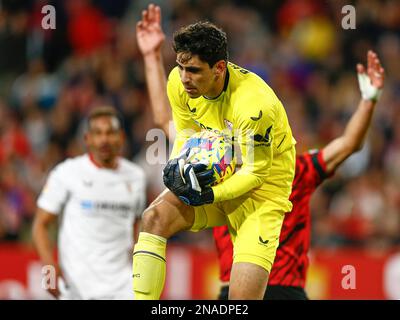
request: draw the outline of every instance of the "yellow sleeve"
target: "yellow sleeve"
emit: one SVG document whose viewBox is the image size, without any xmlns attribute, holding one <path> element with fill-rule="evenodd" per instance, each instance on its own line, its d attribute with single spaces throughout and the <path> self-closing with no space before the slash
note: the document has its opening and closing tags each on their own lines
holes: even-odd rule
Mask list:
<svg viewBox="0 0 400 320">
<path fill-rule="evenodd" d="M 236 119 L 238 147 L 240 147 L 242 166 L 233 176 L 217 186 L 212 187 L 214 194 L 214 202 L 230 200 L 238 197 L 253 189 L 258 187 L 268 178 L 272 162 L 273 154 L 272 142 L 274 135 L 274 126 L 276 118 L 274 104 L 264 102 L 264 106 L 260 104 L 259 98 L 251 100 L 243 99 L 241 104 L 236 108 L 237 112 Z M 258 106 L 251 108 L 248 106 Z"/>
<path fill-rule="evenodd" d="M 199 129 L 191 118 L 191 116 L 186 105 L 187 101 L 186 100 L 184 91 L 181 85 L 179 74 L 177 68 L 174 68 L 171 72 L 168 78 L 167 87 L 167 93 L 168 97 L 172 110 L 172 115 L 174 124 L 176 131 L 176 135 L 172 152 L 171 151 L 170 160 L 178 156 L 183 146 L 186 141 L 191 135 L 199 130 Z"/>
</svg>

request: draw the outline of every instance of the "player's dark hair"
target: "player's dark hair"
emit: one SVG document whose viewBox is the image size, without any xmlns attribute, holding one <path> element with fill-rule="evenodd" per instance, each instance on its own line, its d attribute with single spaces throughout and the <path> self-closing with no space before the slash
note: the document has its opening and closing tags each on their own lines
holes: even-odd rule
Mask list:
<svg viewBox="0 0 400 320">
<path fill-rule="evenodd" d="M 228 61 L 227 42 L 226 33 L 210 22 L 206 21 L 202 21 L 183 27 L 174 33 L 173 38 L 173 48 L 176 53 L 184 52 L 190 54 L 190 56 L 194 55 L 198 55 L 201 60 L 208 63 L 211 68 L 217 61 L 221 60 Z"/>
<path fill-rule="evenodd" d="M 90 125 L 91 121 L 97 118 L 105 116 L 109 117 L 113 117 L 118 120 L 119 128 L 120 129 L 124 128 L 123 127 L 123 121 L 122 117 L 118 111 L 114 108 L 110 106 L 103 106 L 99 107 L 96 107 L 90 110 L 90 111 L 87 117 L 87 129 L 90 129 Z"/>
</svg>

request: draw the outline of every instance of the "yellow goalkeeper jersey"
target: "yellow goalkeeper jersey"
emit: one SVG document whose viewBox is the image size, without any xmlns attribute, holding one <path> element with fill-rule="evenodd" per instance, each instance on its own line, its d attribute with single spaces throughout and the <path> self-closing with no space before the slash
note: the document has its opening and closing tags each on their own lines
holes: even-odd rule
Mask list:
<svg viewBox="0 0 400 320">
<path fill-rule="evenodd" d="M 240 147 L 242 167 L 232 177 L 213 187 L 214 197 L 215 202 L 235 199 L 250 191 L 253 198 L 261 200 L 266 199 L 274 199 L 282 205 L 287 212 L 291 210 L 291 204 L 288 198 L 290 194 L 295 167 L 294 146 L 296 142 L 292 135 L 284 107 L 273 91 L 260 77 L 253 73 L 229 62 L 223 91 L 216 99 L 210 99 L 203 96 L 193 99 L 186 93 L 180 79 L 178 67 L 174 68 L 169 75 L 167 87 L 168 96 L 172 110 L 174 124 L 177 131 L 171 158 L 175 157 L 179 154 L 184 143 L 194 131 L 211 130 L 232 134 Z"/>
</svg>

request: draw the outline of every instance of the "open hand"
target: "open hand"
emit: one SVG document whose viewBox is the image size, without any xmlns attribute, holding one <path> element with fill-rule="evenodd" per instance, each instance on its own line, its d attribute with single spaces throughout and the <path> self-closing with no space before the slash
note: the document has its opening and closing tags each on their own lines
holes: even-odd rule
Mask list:
<svg viewBox="0 0 400 320">
<path fill-rule="evenodd" d="M 367 69 L 361 64 L 357 64 L 358 78 L 361 92 L 363 99 L 376 101 L 379 97 L 384 85 L 384 68 L 381 66 L 380 61 L 376 53 L 369 49 L 367 56 Z"/>
<path fill-rule="evenodd" d="M 142 20 L 139 21 L 136 26 L 136 33 L 138 45 L 141 52 L 144 56 L 150 54 L 155 53 L 160 50 L 161 46 L 165 39 L 165 35 L 161 27 L 161 10 L 159 6 L 155 6 L 154 4 L 150 4 L 147 10 L 142 11 Z"/>
</svg>

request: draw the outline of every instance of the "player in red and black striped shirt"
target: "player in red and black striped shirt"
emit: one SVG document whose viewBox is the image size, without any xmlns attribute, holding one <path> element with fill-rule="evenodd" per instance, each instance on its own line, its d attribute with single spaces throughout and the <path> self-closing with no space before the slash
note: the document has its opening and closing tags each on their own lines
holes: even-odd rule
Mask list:
<svg viewBox="0 0 400 320">
<path fill-rule="evenodd" d="M 307 255 L 310 244 L 310 198 L 316 188 L 328 175 L 322 153 L 322 151 L 317 150 L 313 152 L 308 152 L 296 157 L 296 172 L 291 195 L 290 200 L 293 204 L 292 212 L 287 214 L 284 220 L 281 232 L 280 240 L 280 244 L 277 250 L 274 264 L 269 278 L 267 291 L 265 298 L 290 299 L 306 299 L 304 288 L 308 263 L 308 257 Z M 223 283 L 223 288 L 220 295 L 221 299 L 227 298 L 229 280 L 233 254 L 233 246 L 226 226 L 212 228 L 217 248 L 220 267 L 220 279 Z"/>
<path fill-rule="evenodd" d="M 280 234 L 280 244 L 277 250 L 275 260 L 269 278 L 268 285 L 264 299 L 294 300 L 301 299 L 308 299 L 304 289 L 309 261 L 307 256 L 310 246 L 311 229 L 310 200 L 314 191 L 327 177 L 331 176 L 337 167 L 352 154 L 361 148 L 364 139 L 369 126 L 376 102 L 381 92 L 384 82 L 384 71 L 375 52 L 368 51 L 368 66 L 367 70 L 361 65 L 357 65 L 358 77 L 362 98 L 357 109 L 348 123 L 342 136 L 332 141 L 322 149 L 304 153 L 296 157 L 296 169 L 290 199 L 293 205 L 292 211 L 286 214 Z M 226 226 L 213 228 L 220 266 L 220 278 L 222 285 L 219 298 L 225 300 L 228 296 L 228 286 L 233 256 L 233 246 Z"/>
</svg>

